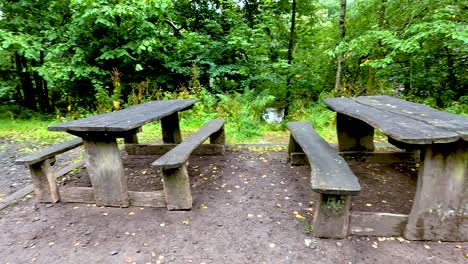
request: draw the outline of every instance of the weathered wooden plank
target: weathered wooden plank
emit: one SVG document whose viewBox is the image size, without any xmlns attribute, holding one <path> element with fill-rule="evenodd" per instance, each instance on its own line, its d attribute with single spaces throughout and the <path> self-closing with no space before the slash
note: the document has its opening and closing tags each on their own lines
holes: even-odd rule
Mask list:
<svg viewBox="0 0 468 264">
<path fill-rule="evenodd" d="M 360 161 L 358 162 L 377 163 L 387 164 L 396 163 L 413 163 L 419 161 L 419 152 L 415 151 L 416 152 L 338 152 L 347 161 L 351 160 Z"/>
<path fill-rule="evenodd" d="M 321 193 L 319 201 L 316 206 L 312 227 L 313 236 L 327 238 L 345 238 L 348 232 L 349 218 L 349 210 L 351 202 L 350 196 L 332 195 Z"/>
<path fill-rule="evenodd" d="M 351 212 L 350 216 L 349 231 L 350 235 L 371 236 L 400 236 L 402 235 L 406 225 L 408 217 L 408 215 L 400 214 L 381 213 L 371 212 Z"/>
<path fill-rule="evenodd" d="M 419 162 L 419 152 L 338 152 L 346 161 L 354 160 L 355 161 L 373 163 L 391 164 L 394 163 L 409 163 Z M 307 157 L 305 153 L 297 152 L 291 152 L 290 155 L 290 163 L 293 165 L 302 165 L 309 164 Z"/>
<path fill-rule="evenodd" d="M 105 127 L 116 122 L 119 123 L 123 120 L 127 119 L 133 115 L 144 114 L 144 110 L 149 106 L 153 106 L 153 111 L 158 111 L 174 103 L 174 101 L 170 100 L 165 100 L 163 101 L 158 101 L 157 105 L 155 105 L 151 102 L 134 106 L 121 110 L 80 119 L 67 122 L 48 127 L 48 129 L 54 131 L 69 131 L 82 132 L 89 131 L 91 127 L 93 131 L 110 131 Z M 120 128 L 118 131 L 122 131 Z"/>
<path fill-rule="evenodd" d="M 336 123 L 338 143 L 338 149 L 341 151 L 371 151 L 375 149 L 373 141 L 374 137 L 374 128 L 366 123 L 358 119 L 339 113 L 337 113 L 336 118 Z"/>
<path fill-rule="evenodd" d="M 324 140 L 317 134 L 310 123 L 306 122 L 288 122 L 287 126 L 297 144 L 299 144 L 306 155 L 309 161 L 312 165 L 311 180 L 312 189 L 316 192 L 321 193 L 341 195 L 355 195 L 359 194 L 361 187 L 356 177 L 352 172 L 344 159 Z"/>
<path fill-rule="evenodd" d="M 53 157 L 59 154 L 75 148 L 82 145 L 82 139 L 80 138 L 75 138 L 71 140 L 60 144 L 54 145 L 42 150 L 26 156 L 20 158 L 15 161 L 16 163 L 21 164 L 25 164 L 29 165 L 48 159 Z"/>
<path fill-rule="evenodd" d="M 428 145 L 425 150 L 425 154 L 419 171 L 416 194 L 411 212 L 409 215 L 408 224 L 405 233 L 405 237 L 410 240 L 457 241 L 468 241 L 468 142 L 460 140 L 459 142 L 448 144 L 438 144 Z"/>
<path fill-rule="evenodd" d="M 82 203 L 95 203 L 94 191 L 93 188 L 87 187 L 78 187 L 60 186 L 59 191 L 61 199 L 60 200 L 61 202 Z M 157 208 L 161 208 L 166 207 L 165 197 L 163 191 L 146 192 L 141 192 L 129 191 L 130 203 L 131 206 L 153 207 Z"/>
<path fill-rule="evenodd" d="M 178 111 L 161 119 L 162 135 L 162 139 L 164 143 L 177 143 L 177 144 L 182 142 L 182 138 L 180 128 L 178 115 Z"/>
<path fill-rule="evenodd" d="M 415 150 L 419 150 L 422 148 L 424 148 L 424 145 L 409 144 L 402 142 L 396 140 L 390 137 L 387 138 L 388 143 L 389 143 L 398 148 L 403 149 L 409 151 Z"/>
<path fill-rule="evenodd" d="M 87 187 L 75 187 L 63 186 L 59 186 L 60 200 L 61 202 L 80 203 L 90 203 L 94 204 L 95 202 L 95 197 L 93 188 Z"/>
<path fill-rule="evenodd" d="M 54 203 L 59 200 L 59 195 L 54 175 L 49 160 L 45 160 L 29 165 L 33 187 L 35 193 L 38 201 L 43 202 L 49 202 Z"/>
<path fill-rule="evenodd" d="M 83 160 L 79 160 L 81 161 L 75 162 L 73 163 L 57 170 L 53 172 L 55 178 L 60 177 L 68 173 L 73 170 L 81 167 L 85 165 L 85 161 Z"/>
<path fill-rule="evenodd" d="M 164 191 L 143 192 L 129 191 L 129 195 L 130 203 L 131 206 L 154 207 L 159 208 L 163 208 L 167 207 L 165 198 Z"/>
<path fill-rule="evenodd" d="M 188 210 L 192 208 L 193 201 L 191 196 L 190 183 L 186 163 L 176 168 L 166 169 L 162 169 L 164 192 L 168 210 Z"/>
<path fill-rule="evenodd" d="M 0 202 L 0 210 L 1 210 L 18 200 L 22 198 L 32 192 L 33 190 L 32 184 L 26 186 L 11 194 L 2 200 Z"/>
<path fill-rule="evenodd" d="M 223 128 L 224 124 L 224 120 L 217 119 L 210 121 L 184 141 L 155 161 L 152 165 L 157 168 L 164 169 L 170 169 L 177 168 L 183 165 L 186 161 L 194 149 L 196 148 L 212 134 L 217 131 Z"/>
<path fill-rule="evenodd" d="M 378 129 L 383 133 L 399 141 L 412 144 L 450 143 L 459 140 L 461 136 L 458 134 L 405 116 L 382 110 L 361 104 L 349 98 L 328 98 L 323 101 L 330 109 L 339 113 L 359 119 Z M 348 129 L 355 129 L 351 127 Z"/>
<path fill-rule="evenodd" d="M 149 145 L 149 144 L 125 144 L 125 150 L 128 155 L 163 155 L 177 146 L 178 144 Z M 194 149 L 191 155 L 225 155 L 225 146 L 217 144 L 202 144 Z"/>
<path fill-rule="evenodd" d="M 410 118 L 418 120 L 440 128 L 449 130 L 459 134 L 465 141 L 468 141 L 468 117 L 454 114 L 437 110 L 428 106 L 411 102 L 388 96 L 363 96 L 354 98 L 356 102 L 383 110 L 394 113 L 406 116 Z"/>
<path fill-rule="evenodd" d="M 48 127 L 49 130 L 56 131 L 65 131 L 69 132 L 73 131 L 77 132 L 96 131 L 120 132 L 135 129 L 149 122 L 157 120 L 174 113 L 192 107 L 196 100 L 166 100 L 162 101 L 154 101 L 143 104 L 130 107 L 126 109 L 82 119 L 80 119 Z"/>
<path fill-rule="evenodd" d="M 105 141 L 98 141 L 84 140 L 85 157 L 87 170 L 91 180 L 95 192 L 96 204 L 101 206 L 108 206 L 129 207 L 129 202 L 127 184 L 127 179 L 125 175 L 122 161 L 115 138 L 109 138 Z"/>
</svg>

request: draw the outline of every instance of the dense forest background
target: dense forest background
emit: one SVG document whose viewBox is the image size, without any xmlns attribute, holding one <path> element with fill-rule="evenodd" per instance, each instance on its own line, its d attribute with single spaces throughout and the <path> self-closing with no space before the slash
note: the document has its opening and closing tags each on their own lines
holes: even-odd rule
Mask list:
<svg viewBox="0 0 468 264">
<path fill-rule="evenodd" d="M 306 108 L 326 95 L 343 95 L 388 94 L 401 96 L 452 112 L 468 113 L 467 72 L 468 56 L 467 1 L 447 0 L 271 0 L 42 0 L 2 0 L 0 6 L 0 103 L 12 109 L 16 107 L 62 116 L 73 112 L 78 117 L 86 113 L 111 111 L 147 100 L 178 97 L 196 97 L 203 102 L 206 112 L 216 106 L 218 112 L 241 111 L 262 111 L 264 107 L 273 106 L 284 108 L 293 115 L 297 109 Z"/>
</svg>

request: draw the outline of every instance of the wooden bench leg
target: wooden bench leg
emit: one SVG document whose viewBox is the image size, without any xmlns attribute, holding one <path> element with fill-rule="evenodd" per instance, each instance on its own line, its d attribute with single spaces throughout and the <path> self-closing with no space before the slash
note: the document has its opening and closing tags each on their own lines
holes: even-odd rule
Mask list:
<svg viewBox="0 0 468 264">
<path fill-rule="evenodd" d="M 127 179 L 124 172 L 123 164 L 115 138 L 108 138 L 106 139 L 99 139 L 99 141 L 88 139 L 83 139 L 85 153 L 86 167 L 88 172 L 95 192 L 96 204 L 100 206 L 104 206 L 129 207 L 129 199 L 127 187 Z"/>
<path fill-rule="evenodd" d="M 49 202 L 54 203 L 59 200 L 59 195 L 58 190 L 53 172 L 51 165 L 51 160 L 55 160 L 55 158 L 51 158 L 31 165 L 29 167 L 31 174 L 34 192 L 39 202 Z"/>
<path fill-rule="evenodd" d="M 412 240 L 455 241 L 468 241 L 468 143 L 461 141 L 449 144 L 440 144 L 428 145 L 421 159 L 422 160 L 418 178 L 417 188 L 413 206 L 408 218 L 408 223 L 404 234 L 407 239 Z"/>
<path fill-rule="evenodd" d="M 318 205 L 317 203 L 312 227 L 313 235 L 317 237 L 332 238 L 346 238 L 348 231 L 350 202 L 351 198 L 350 196 L 333 195 L 325 194 L 320 194 L 320 199 Z"/>
<path fill-rule="evenodd" d="M 293 165 L 302 165 L 309 164 L 306 156 L 303 151 L 301 147 L 296 141 L 292 135 L 290 135 L 290 137 L 288 147 L 288 162 L 289 162 Z"/>
<path fill-rule="evenodd" d="M 360 120 L 338 113 L 337 114 L 337 135 L 338 139 L 339 151 L 370 151 L 374 150 L 373 136 L 374 134 L 374 128 L 366 123 Z"/>
<path fill-rule="evenodd" d="M 214 133 L 210 136 L 210 143 L 213 144 L 218 144 L 225 145 L 225 136 L 224 125 L 220 130 Z"/>
<path fill-rule="evenodd" d="M 178 114 L 178 112 L 176 112 L 172 114 L 161 119 L 162 133 L 162 138 L 164 143 L 175 143 L 177 144 L 182 142 L 182 139 L 180 129 Z"/>
<path fill-rule="evenodd" d="M 190 210 L 192 207 L 192 199 L 190 187 L 190 183 L 186 165 L 188 164 L 186 163 L 179 168 L 171 169 L 162 169 L 163 180 L 164 190 L 168 210 Z"/>
</svg>

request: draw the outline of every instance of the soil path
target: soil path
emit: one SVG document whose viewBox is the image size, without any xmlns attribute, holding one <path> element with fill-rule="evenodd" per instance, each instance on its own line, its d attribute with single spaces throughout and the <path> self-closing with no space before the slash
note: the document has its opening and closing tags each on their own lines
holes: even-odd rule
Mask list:
<svg viewBox="0 0 468 264">
<path fill-rule="evenodd" d="M 37 204 L 33 198 L 0 211 L 0 228 L 4 231 L 0 235 L 0 258 L 2 263 L 235 263 L 467 263 L 464 254 L 468 253 L 468 243 L 409 242 L 401 238 L 378 238 L 352 237 L 342 240 L 316 239 L 307 234 L 317 196 L 309 190 L 310 170 L 308 166 L 289 166 L 285 150 L 236 150 L 222 157 L 192 157 L 189 168 L 195 207 L 190 211 L 171 212 L 163 209 L 133 207 L 127 208 L 103 208 L 93 205 L 60 203 L 53 205 Z M 406 211 L 408 202 L 414 193 L 414 173 L 399 173 L 399 167 L 383 167 L 353 164 L 353 169 L 358 175 L 365 189 L 362 197 L 353 200 L 353 211 L 364 207 L 368 210 Z M 139 178 L 138 170 L 144 175 L 148 174 L 148 157 L 132 157 L 130 164 L 139 164 L 127 171 Z M 86 184 L 86 177 L 74 178 L 70 177 L 65 184 Z M 7 177 L 6 168 L 1 168 L 1 179 Z M 306 220 L 297 219 L 297 214 L 304 216 Z M 152 181 L 158 181 L 157 176 L 151 176 Z M 137 187 L 142 187 L 142 183 L 133 183 Z M 17 168 L 27 175 L 26 169 Z"/>
</svg>

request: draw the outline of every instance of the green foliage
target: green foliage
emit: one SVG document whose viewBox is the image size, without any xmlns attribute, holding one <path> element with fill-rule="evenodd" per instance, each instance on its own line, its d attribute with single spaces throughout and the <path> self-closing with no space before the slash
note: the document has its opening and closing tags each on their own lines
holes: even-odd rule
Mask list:
<svg viewBox="0 0 468 264">
<path fill-rule="evenodd" d="M 198 102 L 191 111 L 182 114 L 194 127 L 211 118 L 222 117 L 235 124 L 227 129 L 235 135 L 234 140 L 251 140 L 266 130 L 281 131 L 285 125 L 267 125 L 261 122 L 261 114 L 268 105 L 282 108 L 291 103 L 288 120 L 309 119 L 327 139 L 333 139 L 333 114 L 320 102 L 326 96 L 347 96 L 381 94 L 401 96 L 455 113 L 466 114 L 467 61 L 468 33 L 466 26 L 467 11 L 463 1 L 446 0 L 436 1 L 406 1 L 362 0 L 348 1 L 346 38 L 337 47 L 338 35 L 339 1 L 324 0 L 316 1 L 297 0 L 296 22 L 292 64 L 288 63 L 288 49 L 291 21 L 291 2 L 286 0 L 271 1 L 153 0 L 138 1 L 70 0 L 21 0 L 0 2 L 0 102 L 52 113 L 59 117 L 78 118 L 95 112 L 102 113 L 157 99 L 184 98 L 196 98 Z M 339 94 L 329 94 L 333 90 L 336 68 L 336 56 L 340 53 L 344 54 L 343 71 L 344 90 Z M 42 102 L 50 100 L 50 106 Z"/>
</svg>

